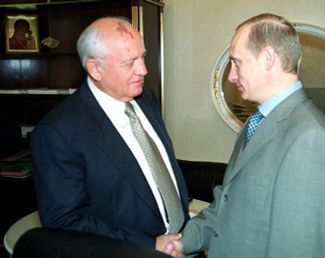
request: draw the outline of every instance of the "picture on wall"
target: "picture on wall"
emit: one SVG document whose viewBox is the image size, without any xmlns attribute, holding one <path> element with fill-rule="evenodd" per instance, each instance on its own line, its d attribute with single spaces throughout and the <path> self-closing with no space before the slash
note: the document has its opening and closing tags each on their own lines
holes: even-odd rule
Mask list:
<svg viewBox="0 0 325 258">
<path fill-rule="evenodd" d="M 7 14 L 5 18 L 5 24 L 6 28 L 5 33 L 6 33 L 5 37 L 6 41 L 6 53 L 17 52 L 27 53 L 30 52 L 39 52 L 39 44 L 38 21 L 38 15 L 11 14 Z"/>
</svg>

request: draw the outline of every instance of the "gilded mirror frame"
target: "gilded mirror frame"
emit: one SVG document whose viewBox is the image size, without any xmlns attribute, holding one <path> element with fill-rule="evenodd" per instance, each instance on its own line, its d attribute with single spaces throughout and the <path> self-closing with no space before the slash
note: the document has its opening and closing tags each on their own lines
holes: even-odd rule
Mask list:
<svg viewBox="0 0 325 258">
<path fill-rule="evenodd" d="M 298 22 L 293 24 L 299 34 L 300 40 L 302 45 L 303 57 L 299 75 L 305 87 L 307 94 L 321 110 L 325 112 L 325 29 L 317 26 Z M 213 69 L 210 86 L 212 99 L 214 105 L 218 113 L 228 126 L 236 132 L 238 133 L 249 115 L 255 109 L 256 105 L 247 101 L 242 100 L 235 86 L 230 83 L 227 79 L 230 68 L 230 64 L 228 56 L 230 45 L 228 45 L 222 52 L 217 59 Z M 313 87 L 309 87 L 305 85 L 313 85 Z"/>
</svg>

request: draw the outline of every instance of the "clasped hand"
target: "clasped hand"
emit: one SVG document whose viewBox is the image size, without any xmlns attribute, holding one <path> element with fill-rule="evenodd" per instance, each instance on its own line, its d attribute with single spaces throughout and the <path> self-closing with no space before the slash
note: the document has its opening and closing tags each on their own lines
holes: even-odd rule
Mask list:
<svg viewBox="0 0 325 258">
<path fill-rule="evenodd" d="M 175 258 L 185 258 L 185 256 L 183 253 L 183 245 L 181 241 L 182 234 L 171 234 L 169 235 L 161 235 L 156 238 L 156 250 L 157 250 L 171 256 Z"/>
</svg>

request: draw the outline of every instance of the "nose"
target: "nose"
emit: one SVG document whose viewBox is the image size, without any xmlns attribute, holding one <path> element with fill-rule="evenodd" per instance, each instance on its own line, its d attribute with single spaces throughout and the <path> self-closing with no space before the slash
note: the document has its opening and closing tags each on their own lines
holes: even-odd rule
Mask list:
<svg viewBox="0 0 325 258">
<path fill-rule="evenodd" d="M 145 64 L 144 58 L 142 58 L 138 60 L 136 70 L 136 74 L 141 76 L 145 76 L 148 72 Z"/>
<path fill-rule="evenodd" d="M 236 68 L 234 64 L 232 63 L 234 62 L 230 62 L 231 66 L 228 77 L 228 79 L 231 83 L 235 83 L 237 81 L 238 77 L 237 69 Z"/>
</svg>

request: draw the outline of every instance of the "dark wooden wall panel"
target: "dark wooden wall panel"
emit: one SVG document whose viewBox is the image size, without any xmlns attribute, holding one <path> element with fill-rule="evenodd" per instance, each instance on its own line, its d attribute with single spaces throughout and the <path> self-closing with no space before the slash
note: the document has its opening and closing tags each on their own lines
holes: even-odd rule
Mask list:
<svg viewBox="0 0 325 258">
<path fill-rule="evenodd" d="M 79 58 L 76 56 L 74 59 L 70 58 L 69 59 L 61 58 L 57 58 L 49 60 L 49 80 L 50 80 L 49 84 L 49 88 L 78 88 L 86 76 L 86 74 L 80 63 Z"/>
<path fill-rule="evenodd" d="M 48 86 L 47 61 L 46 59 L 24 59 L 26 60 L 21 60 L 21 77 L 22 75 L 21 81 L 22 83 L 21 88 L 47 88 Z"/>
<path fill-rule="evenodd" d="M 21 84 L 21 60 L 17 59 L 0 59 L 0 68 L 1 66 L 0 73 L 0 85 L 1 89 L 11 89 L 20 88 Z"/>
<path fill-rule="evenodd" d="M 34 125 L 48 112 L 65 98 L 68 96 L 64 95 L 25 95 L 0 95 L 0 115 L 1 119 L 0 126 L 7 125 Z"/>
</svg>

